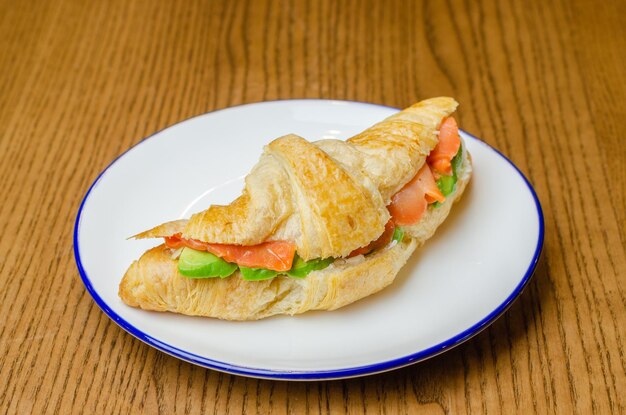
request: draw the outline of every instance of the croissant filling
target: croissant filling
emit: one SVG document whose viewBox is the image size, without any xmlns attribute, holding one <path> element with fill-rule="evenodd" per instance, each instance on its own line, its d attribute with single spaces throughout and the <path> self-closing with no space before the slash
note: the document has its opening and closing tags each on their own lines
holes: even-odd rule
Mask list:
<svg viewBox="0 0 626 415">
<path fill-rule="evenodd" d="M 165 238 L 165 245 L 174 251 L 174 255 L 179 259 L 179 270 L 181 274 L 194 278 L 219 277 L 224 278 L 231 275 L 238 269 L 245 280 L 263 280 L 285 275 L 296 278 L 303 278 L 312 271 L 324 269 L 334 262 L 335 258 L 321 258 L 305 261 L 297 255 L 295 242 L 289 241 L 271 241 L 249 246 L 208 243 L 193 239 L 185 239 L 179 233 Z M 351 252 L 346 258 L 369 254 L 402 241 L 405 235 L 402 227 L 417 224 L 428 209 L 438 209 L 455 190 L 463 160 L 463 147 L 460 139 L 458 127 L 453 117 L 448 117 L 442 121 L 439 132 L 439 141 L 418 173 L 399 191 L 391 198 L 391 202 L 387 207 L 391 216 L 379 238 L 366 245 Z"/>
</svg>

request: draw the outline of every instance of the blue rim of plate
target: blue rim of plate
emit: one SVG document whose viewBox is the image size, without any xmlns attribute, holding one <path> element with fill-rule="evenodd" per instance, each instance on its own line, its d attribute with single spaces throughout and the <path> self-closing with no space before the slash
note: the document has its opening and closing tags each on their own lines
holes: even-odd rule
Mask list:
<svg viewBox="0 0 626 415">
<path fill-rule="evenodd" d="M 186 351 L 162 342 L 148 335 L 125 320 L 111 309 L 95 290 L 82 264 L 78 240 L 81 215 L 85 204 L 91 192 L 109 168 L 128 152 L 164 130 L 211 112 L 186 119 L 158 131 L 146 137 L 114 159 L 97 177 L 90 187 L 82 200 L 78 210 L 74 226 L 73 243 L 74 256 L 80 276 L 89 293 L 105 314 L 126 331 L 138 339 L 159 350 L 182 360 L 207 368 L 227 373 L 257 378 L 277 380 L 329 380 L 356 377 L 380 373 L 404 367 L 433 357 L 461 344 L 477 335 L 507 311 L 517 297 L 521 294 L 533 275 L 542 251 L 544 239 L 544 220 L 542 208 L 537 195 L 529 181 L 516 165 L 499 151 L 470 133 L 460 130 L 466 135 L 489 148 L 505 160 L 522 178 L 535 202 L 539 226 L 539 233 L 533 258 L 520 282 L 510 295 L 494 310 L 474 325 L 447 340 L 423 350 L 399 358 L 377 363 L 355 367 L 318 371 L 279 371 L 235 365 L 206 358 Z M 286 100 L 263 101 L 225 108 L 214 112 L 254 105 L 269 103 L 304 101 L 320 101 L 351 104 L 369 105 L 399 111 L 398 108 L 364 102 L 315 99 Z"/>
</svg>

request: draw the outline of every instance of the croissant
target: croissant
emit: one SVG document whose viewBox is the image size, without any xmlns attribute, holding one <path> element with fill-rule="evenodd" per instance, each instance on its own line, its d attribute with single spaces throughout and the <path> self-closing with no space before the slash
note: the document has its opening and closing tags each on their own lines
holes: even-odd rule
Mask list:
<svg viewBox="0 0 626 415">
<path fill-rule="evenodd" d="M 188 219 L 168 222 L 139 234 L 134 238 L 178 238 L 212 247 L 248 247 L 288 240 L 303 261 L 330 258 L 331 263 L 326 268 L 312 271 L 302 279 L 280 274 L 270 279 L 250 281 L 243 278 L 239 269 L 227 278 L 188 278 L 179 272 L 177 255 L 180 251 L 163 244 L 149 250 L 130 266 L 120 283 L 119 295 L 126 304 L 148 310 L 165 311 L 232 320 L 254 320 L 278 314 L 296 314 L 311 310 L 333 310 L 375 293 L 390 284 L 416 248 L 431 236 L 447 216 L 453 203 L 460 198 L 471 176 L 471 158 L 461 141 L 453 151 L 457 154 L 454 186 L 445 199 L 436 186 L 424 187 L 439 174 L 431 165 L 450 171 L 450 157 L 437 150 L 445 143 L 438 138 L 458 105 L 453 98 L 439 97 L 420 102 L 388 118 L 346 141 L 332 139 L 310 142 L 296 135 L 283 136 L 269 143 L 258 161 L 246 178 L 243 193 L 228 206 L 214 205 Z M 415 199 L 417 193 L 422 212 L 415 222 L 415 212 L 398 209 L 401 199 Z M 400 237 L 388 242 L 394 227 L 400 230 Z"/>
</svg>

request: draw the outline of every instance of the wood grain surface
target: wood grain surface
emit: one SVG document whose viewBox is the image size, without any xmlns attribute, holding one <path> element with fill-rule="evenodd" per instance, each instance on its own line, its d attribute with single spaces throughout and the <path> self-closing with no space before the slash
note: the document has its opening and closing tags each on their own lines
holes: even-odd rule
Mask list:
<svg viewBox="0 0 626 415">
<path fill-rule="evenodd" d="M 48 1 L 0 0 L 0 230 L 0 414 L 74 413 L 231 413 L 271 414 L 400 413 L 626 413 L 626 149 L 626 51 L 626 1 L 588 1 L 278 1 L 52 0 Z M 133 338 L 103 314 L 81 284 L 72 253 L 72 230 L 79 203 L 93 180 L 111 160 L 149 134 L 191 116 L 242 103 L 301 97 L 358 100 L 399 107 L 436 95 L 452 95 L 461 102 L 460 124 L 509 156 L 533 182 L 544 208 L 546 225 L 544 254 L 533 281 L 511 309 L 487 330 L 461 346 L 426 362 L 385 374 L 352 380 L 310 383 L 260 381 L 208 371 L 163 354 Z"/>
</svg>

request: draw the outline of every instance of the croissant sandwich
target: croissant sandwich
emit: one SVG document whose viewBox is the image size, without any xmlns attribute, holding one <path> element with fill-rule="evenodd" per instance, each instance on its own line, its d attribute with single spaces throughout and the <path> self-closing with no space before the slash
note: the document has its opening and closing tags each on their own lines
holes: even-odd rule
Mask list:
<svg viewBox="0 0 626 415">
<path fill-rule="evenodd" d="M 334 310 L 370 295 L 389 285 L 415 249 L 426 241 L 449 214 L 451 207 L 461 196 L 471 176 L 471 159 L 461 139 L 455 119 L 451 116 L 458 104 L 453 98 L 439 97 L 420 102 L 386 119 L 346 141 L 330 139 L 310 142 L 296 135 L 287 135 L 270 142 L 246 179 L 242 195 L 226 206 L 214 205 L 188 219 L 168 222 L 139 234 L 134 238 L 164 238 L 164 243 L 147 251 L 129 267 L 119 286 L 119 295 L 126 304 L 148 310 L 164 311 L 232 320 L 255 320 L 278 314 L 296 314 L 311 310 Z"/>
</svg>

